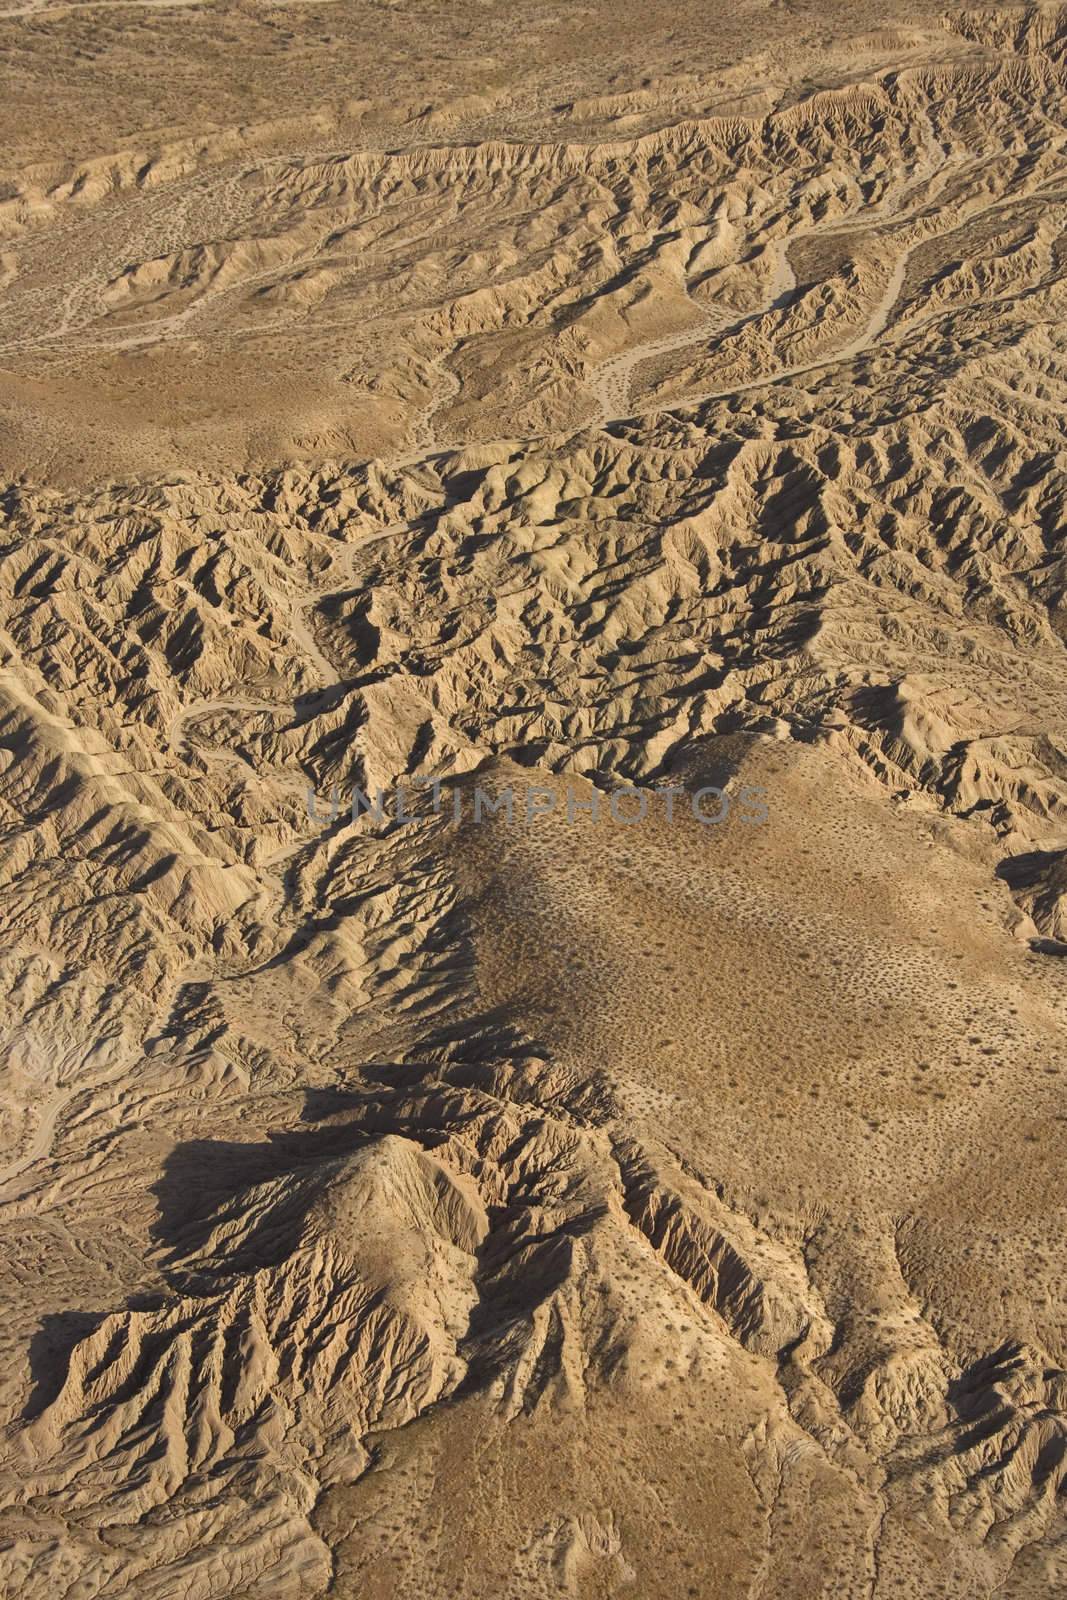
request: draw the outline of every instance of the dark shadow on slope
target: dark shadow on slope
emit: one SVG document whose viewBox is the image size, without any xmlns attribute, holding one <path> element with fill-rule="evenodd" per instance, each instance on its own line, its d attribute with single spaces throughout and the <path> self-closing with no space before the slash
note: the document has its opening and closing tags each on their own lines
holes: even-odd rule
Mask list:
<svg viewBox="0 0 1067 1600">
<path fill-rule="evenodd" d="M 21 1414 L 21 1421 L 30 1422 L 46 1410 L 59 1395 L 65 1383 L 72 1351 L 105 1320 L 106 1312 L 68 1311 L 44 1316 L 29 1345 L 28 1360 L 33 1387 Z"/>
</svg>

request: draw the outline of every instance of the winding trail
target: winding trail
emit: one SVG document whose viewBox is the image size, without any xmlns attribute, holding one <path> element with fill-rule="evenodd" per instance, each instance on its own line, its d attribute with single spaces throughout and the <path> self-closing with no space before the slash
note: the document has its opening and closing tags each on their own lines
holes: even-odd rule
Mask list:
<svg viewBox="0 0 1067 1600">
<path fill-rule="evenodd" d="M 50 1151 L 57 1120 L 64 1109 L 82 1090 L 67 1087 L 56 1090 L 43 1104 L 39 1121 L 28 1144 L 19 1155 L 0 1166 L 0 1204 L 7 1203 L 10 1198 L 2 1192 L 29 1167 L 39 1163 Z"/>
<path fill-rule="evenodd" d="M 905 279 L 911 250 L 905 250 L 898 258 L 880 298 L 859 334 L 827 355 L 814 360 L 780 368 L 744 382 L 717 389 L 702 389 L 632 410 L 630 416 L 646 416 L 699 404 L 716 399 L 726 399 L 794 378 L 826 370 L 850 362 L 871 349 L 888 325 Z M 922 326 L 937 319 L 937 312 L 915 325 Z"/>
<path fill-rule="evenodd" d="M 636 366 L 654 357 L 704 341 L 723 331 L 733 320 L 721 311 L 701 309 L 701 325 L 680 330 L 675 333 L 641 343 L 617 356 L 611 357 L 597 367 L 592 384 L 601 406 L 602 426 L 633 413 L 629 409 L 632 376 Z"/>
</svg>

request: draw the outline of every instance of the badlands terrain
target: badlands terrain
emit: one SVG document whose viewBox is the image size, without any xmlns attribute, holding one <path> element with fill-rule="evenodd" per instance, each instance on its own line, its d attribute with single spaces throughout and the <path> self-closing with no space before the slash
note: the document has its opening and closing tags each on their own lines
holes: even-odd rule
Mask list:
<svg viewBox="0 0 1067 1600">
<path fill-rule="evenodd" d="M 683 1600 L 1034 1600 L 1067 1595 L 1067 445 L 1067 11 L 1025 8 L 881 10 L 760 0 L 658 12 L 635 4 L 36 2 L 0 10 L 0 1506 L 0 1594 L 32 1600 Z M 713 786 L 733 798 L 721 823 L 696 816 L 690 797 Z"/>
</svg>

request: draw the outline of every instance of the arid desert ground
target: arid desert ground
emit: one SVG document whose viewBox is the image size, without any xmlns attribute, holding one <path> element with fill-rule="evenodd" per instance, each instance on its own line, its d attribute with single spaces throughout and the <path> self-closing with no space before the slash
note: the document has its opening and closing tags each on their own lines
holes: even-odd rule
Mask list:
<svg viewBox="0 0 1067 1600">
<path fill-rule="evenodd" d="M 632 0 L 31 1 L 0 12 L 0 1596 L 54 1600 L 1056 1600 L 1067 1579 L 1067 10 L 719 0 L 658 10 Z"/>
</svg>

